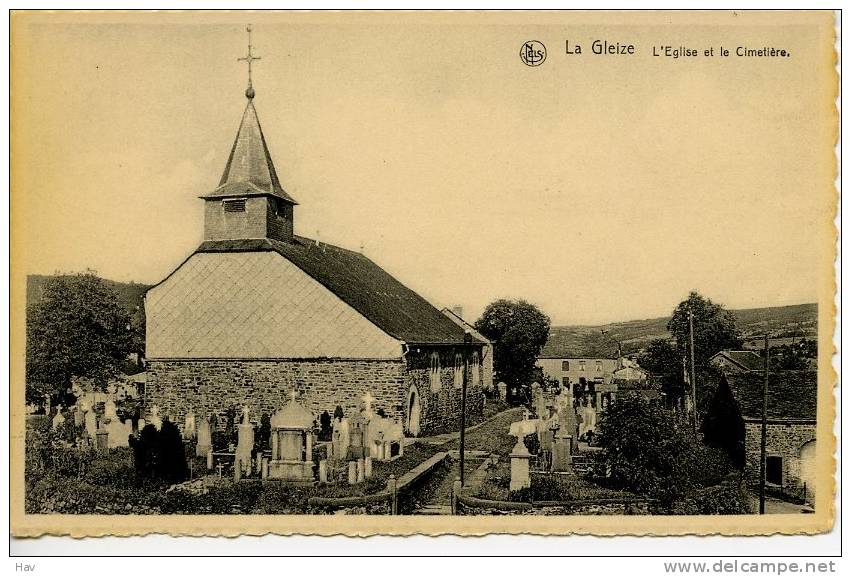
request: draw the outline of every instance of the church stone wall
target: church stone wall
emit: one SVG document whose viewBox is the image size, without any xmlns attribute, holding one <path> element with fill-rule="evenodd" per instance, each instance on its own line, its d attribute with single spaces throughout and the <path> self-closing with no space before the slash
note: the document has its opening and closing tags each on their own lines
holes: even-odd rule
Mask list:
<svg viewBox="0 0 851 576">
<path fill-rule="evenodd" d="M 449 347 L 421 348 L 412 350 L 407 354 L 406 391 L 410 389 L 410 385 L 416 385 L 422 406 L 420 437 L 421 436 L 460 430 L 459 420 L 461 407 L 461 387 L 455 387 L 455 371 L 454 364 L 455 354 L 460 348 Z M 484 405 L 482 363 L 479 363 L 480 376 L 478 385 L 472 386 L 472 378 L 468 377 L 466 411 L 468 421 L 482 413 Z M 431 386 L 430 369 L 430 357 L 433 350 L 438 350 L 440 357 L 440 391 L 433 392 Z"/>
<path fill-rule="evenodd" d="M 298 401 L 314 413 L 317 418 L 325 409 L 332 415 L 337 404 L 341 405 L 348 417 L 361 407 L 361 398 L 368 391 L 375 399 L 373 410 L 383 408 L 387 416 L 404 418 L 405 364 L 400 360 L 350 360 L 328 359 L 306 360 L 212 360 L 151 360 L 148 365 L 145 399 L 146 412 L 157 404 L 162 415 L 167 415 L 174 421 L 182 423 L 188 410 L 198 417 L 214 414 L 220 416 L 231 406 L 248 406 L 254 420 L 264 413 L 271 415 L 289 402 L 291 390 L 296 389 Z"/>
</svg>

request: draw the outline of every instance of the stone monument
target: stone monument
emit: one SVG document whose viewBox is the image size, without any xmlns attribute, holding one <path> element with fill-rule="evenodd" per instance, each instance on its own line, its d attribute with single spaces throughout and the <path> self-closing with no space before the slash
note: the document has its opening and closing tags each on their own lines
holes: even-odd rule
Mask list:
<svg viewBox="0 0 851 576">
<path fill-rule="evenodd" d="M 191 411 L 186 414 L 183 429 L 183 435 L 184 439 L 191 440 L 195 439 L 197 434 L 195 417 L 194 413 Z"/>
<path fill-rule="evenodd" d="M 132 432 L 132 423 L 129 419 L 123 424 L 118 417 L 115 402 L 110 398 L 105 403 L 104 426 L 108 434 L 108 445 L 110 449 L 120 447 L 124 447 L 128 446 L 128 439 Z"/>
<path fill-rule="evenodd" d="M 52 419 L 52 430 L 55 431 L 64 423 L 65 419 L 62 413 L 61 408 Z"/>
<path fill-rule="evenodd" d="M 162 420 L 159 414 L 159 408 L 157 405 L 153 405 L 151 409 L 151 416 L 148 422 L 153 425 L 159 431 L 162 425 Z"/>
<path fill-rule="evenodd" d="M 511 491 L 516 491 L 531 486 L 529 463 L 531 455 L 525 445 L 524 440 L 529 427 L 519 426 L 515 427 L 514 424 L 523 424 L 534 421 L 529 420 L 512 423 L 511 435 L 517 436 L 517 441 L 510 455 L 511 463 L 510 468 L 511 474 L 509 487 Z M 534 433 L 534 427 L 531 432 Z"/>
<path fill-rule="evenodd" d="M 250 473 L 251 467 L 251 454 L 254 447 L 254 429 L 249 419 L 249 409 L 246 405 L 243 409 L 242 421 L 239 425 L 238 430 L 238 442 L 236 450 L 235 459 L 246 473 L 246 475 Z"/>
<path fill-rule="evenodd" d="M 575 410 L 571 391 L 564 389 L 558 398 L 557 428 L 554 437 L 552 456 L 552 472 L 572 472 L 572 456 L 577 430 L 577 424 Z"/>
<path fill-rule="evenodd" d="M 84 425 L 87 433 L 92 441 L 94 441 L 97 433 L 97 418 L 93 407 L 90 405 L 85 413 L 84 420 Z"/>
<path fill-rule="evenodd" d="M 290 403 L 273 415 L 271 422 L 271 437 L 272 455 L 268 472 L 268 478 L 296 482 L 313 482 L 313 464 L 312 460 L 313 442 L 313 414 L 295 400 L 296 392 L 292 391 Z"/>
<path fill-rule="evenodd" d="M 211 440 L 211 430 L 209 421 L 206 417 L 202 417 L 198 423 L 197 435 L 196 452 L 195 451 L 197 457 L 206 457 L 208 452 L 212 449 Z"/>
</svg>

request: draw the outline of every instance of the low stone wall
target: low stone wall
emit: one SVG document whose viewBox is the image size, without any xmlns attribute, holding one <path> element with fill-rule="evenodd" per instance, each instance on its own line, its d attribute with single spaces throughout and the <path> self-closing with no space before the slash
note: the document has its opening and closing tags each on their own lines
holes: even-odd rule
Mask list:
<svg viewBox="0 0 851 576">
<path fill-rule="evenodd" d="M 440 452 L 420 464 L 397 479 L 391 477 L 385 490 L 375 494 L 359 496 L 333 498 L 313 497 L 308 500 L 309 507 L 326 512 L 361 514 L 398 514 L 399 493 L 413 486 L 448 459 L 448 452 Z"/>
<path fill-rule="evenodd" d="M 360 496 L 335 498 L 313 497 L 308 500 L 308 504 L 313 512 L 317 513 L 387 515 L 392 514 L 393 506 L 393 495 L 391 491 L 385 490 L 376 494 Z"/>
<path fill-rule="evenodd" d="M 651 504 L 650 500 L 637 498 L 633 499 L 595 499 L 572 501 L 544 501 L 531 503 L 480 499 L 469 494 L 469 489 L 466 489 L 456 496 L 455 510 L 457 515 L 540 515 L 544 516 L 567 515 L 648 515 Z"/>
</svg>

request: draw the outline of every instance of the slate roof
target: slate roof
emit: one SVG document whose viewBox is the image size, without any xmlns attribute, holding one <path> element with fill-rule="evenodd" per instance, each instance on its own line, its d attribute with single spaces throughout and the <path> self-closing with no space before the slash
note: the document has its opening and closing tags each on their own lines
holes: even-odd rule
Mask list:
<svg viewBox="0 0 851 576">
<path fill-rule="evenodd" d="M 490 340 L 485 337 L 461 317 L 448 308 L 444 308 L 440 311 L 457 325 L 465 330 L 469 330 L 473 338 L 486 345 L 492 344 Z"/>
<path fill-rule="evenodd" d="M 252 239 L 205 241 L 196 251 L 201 253 L 273 251 L 284 257 L 325 287 L 389 335 L 409 344 L 461 344 L 464 340 L 464 330 L 418 294 L 406 287 L 376 264 L 362 254 L 325 243 L 318 244 L 313 240 L 295 235 L 292 242 L 284 242 L 268 239 Z"/>
<path fill-rule="evenodd" d="M 767 416 L 769 420 L 815 421 L 817 409 L 817 373 L 812 371 L 778 371 L 769 374 Z M 740 374 L 729 374 L 724 377 L 734 398 L 738 404 L 740 413 L 745 420 L 761 420 L 763 382 L 765 377 L 760 373 L 742 373 Z"/>
<path fill-rule="evenodd" d="M 543 359 L 568 359 L 591 358 L 614 359 L 618 357 L 617 342 L 601 334 L 598 328 L 581 326 L 583 327 L 551 327 L 547 340 L 538 356 Z"/>
<path fill-rule="evenodd" d="M 268 195 L 275 196 L 293 204 L 298 204 L 282 187 L 275 170 L 252 100 L 249 100 L 243 115 L 235 140 L 219 185 L 213 192 L 201 198 L 221 198 L 237 196 Z"/>
<path fill-rule="evenodd" d="M 723 356 L 740 367 L 744 370 L 753 371 L 764 371 L 764 360 L 760 355 L 753 351 L 745 350 L 741 351 L 725 350 L 716 354 L 713 358 L 717 356 Z"/>
</svg>

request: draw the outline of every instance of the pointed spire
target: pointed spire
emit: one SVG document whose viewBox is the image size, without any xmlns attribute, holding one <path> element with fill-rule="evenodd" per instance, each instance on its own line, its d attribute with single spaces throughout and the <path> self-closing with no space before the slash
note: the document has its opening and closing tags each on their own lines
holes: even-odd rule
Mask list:
<svg viewBox="0 0 851 576">
<path fill-rule="evenodd" d="M 249 101 L 245 109 L 238 132 L 218 188 L 212 195 L 219 196 L 234 193 L 266 193 L 274 195 L 294 204 L 297 203 L 281 188 L 259 121 L 253 102 Z"/>
<path fill-rule="evenodd" d="M 293 204 L 298 204 L 282 187 L 278 179 L 272 159 L 265 140 L 253 102 L 255 94 L 252 84 L 251 71 L 252 61 L 261 59 L 252 54 L 251 29 L 250 24 L 247 28 L 248 36 L 248 56 L 237 59 L 248 63 L 248 87 L 245 94 L 248 100 L 239 128 L 238 132 L 218 187 L 204 198 L 268 194 L 275 196 Z"/>
</svg>

